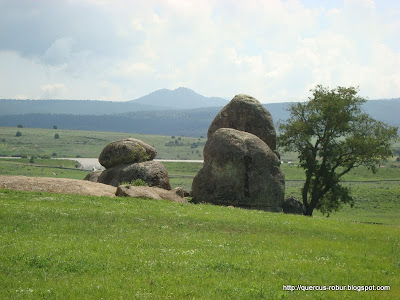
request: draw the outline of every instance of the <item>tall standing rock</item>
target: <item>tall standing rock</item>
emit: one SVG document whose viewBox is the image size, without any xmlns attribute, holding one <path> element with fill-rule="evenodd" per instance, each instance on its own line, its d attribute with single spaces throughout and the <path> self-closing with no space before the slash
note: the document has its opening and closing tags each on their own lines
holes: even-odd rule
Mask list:
<svg viewBox="0 0 400 300">
<path fill-rule="evenodd" d="M 231 205 L 239 207 L 251 208 L 277 212 L 282 211 L 281 206 L 284 199 L 284 176 L 279 166 L 280 162 L 276 155 L 265 142 L 253 134 L 229 128 L 222 128 L 215 131 L 209 138 L 204 149 L 204 165 L 194 179 L 192 186 L 193 197 L 195 202 L 206 202 L 221 205 Z"/>
<path fill-rule="evenodd" d="M 256 99 L 250 96 L 242 94 L 239 94 L 234 97 L 217 115 L 208 129 L 208 138 L 210 138 L 214 132 L 220 128 L 231 128 L 250 133 L 255 135 L 265 142 L 272 150 L 276 150 L 276 133 L 271 115 L 267 109 Z"/>
</svg>

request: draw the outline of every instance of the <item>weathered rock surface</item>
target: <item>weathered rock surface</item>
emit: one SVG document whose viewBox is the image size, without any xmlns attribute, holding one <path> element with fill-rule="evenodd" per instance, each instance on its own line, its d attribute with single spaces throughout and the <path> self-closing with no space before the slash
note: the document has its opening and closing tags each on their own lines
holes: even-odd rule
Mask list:
<svg viewBox="0 0 400 300">
<path fill-rule="evenodd" d="M 137 179 L 140 179 L 147 183 L 150 186 L 154 186 L 162 188 L 167 190 L 171 190 L 171 187 L 169 181 L 168 173 L 165 167 L 161 162 L 151 161 L 146 162 L 122 165 L 107 169 L 98 177 L 98 182 L 114 186 L 118 186 L 124 182 L 130 182 Z"/>
<path fill-rule="evenodd" d="M 274 126 L 272 117 L 268 110 L 256 99 L 247 95 L 239 94 L 234 97 L 217 115 L 208 129 L 208 139 L 217 130 L 221 128 L 231 128 L 253 134 L 257 136 L 267 144 L 271 150 L 276 150 L 276 132 Z"/>
<path fill-rule="evenodd" d="M 160 200 L 164 199 L 180 203 L 189 203 L 185 199 L 177 195 L 174 191 L 170 191 L 160 188 L 155 187 L 133 186 L 126 185 L 122 185 L 117 187 L 116 196 L 124 196 L 136 198 L 148 198 Z"/>
<path fill-rule="evenodd" d="M 8 189 L 24 191 L 36 191 L 57 193 L 66 194 L 92 195 L 95 196 L 105 196 L 114 197 L 116 192 L 116 188 L 109 185 L 81 180 L 61 178 L 30 177 L 20 176 L 6 176 L 0 175 L 0 189 Z"/>
<path fill-rule="evenodd" d="M 185 189 L 181 187 L 177 187 L 172 190 L 179 196 L 183 198 L 185 197 L 189 197 L 190 195 L 190 193 L 185 190 Z"/>
<path fill-rule="evenodd" d="M 304 205 L 294 197 L 291 196 L 286 198 L 285 199 L 282 205 L 283 212 L 287 214 L 296 214 L 303 215 L 305 211 Z"/>
<path fill-rule="evenodd" d="M 100 164 L 106 168 L 109 168 L 124 164 L 138 163 L 146 161 L 150 161 L 156 157 L 157 153 L 156 149 L 150 145 L 140 140 L 132 138 L 128 138 L 123 140 L 115 141 L 107 145 L 100 154 L 99 159 Z"/>
<path fill-rule="evenodd" d="M 245 132 L 229 128 L 220 128 L 211 135 L 206 144 L 204 150 L 204 165 L 194 179 L 192 186 L 192 194 L 195 202 L 206 202 L 221 205 L 260 209 L 271 211 L 282 211 L 281 207 L 284 199 L 284 176 L 279 166 L 280 162 L 278 158 L 268 145 L 255 135 Z"/>
<path fill-rule="evenodd" d="M 86 177 L 82 180 L 85 180 L 93 182 L 98 182 L 98 179 L 101 174 L 104 171 L 99 170 L 98 171 L 94 171 L 86 175 Z"/>
</svg>

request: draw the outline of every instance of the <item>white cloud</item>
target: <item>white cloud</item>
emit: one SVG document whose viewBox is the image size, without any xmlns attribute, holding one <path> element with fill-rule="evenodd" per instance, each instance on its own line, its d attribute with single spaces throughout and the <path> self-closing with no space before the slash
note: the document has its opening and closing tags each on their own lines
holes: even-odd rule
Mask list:
<svg viewBox="0 0 400 300">
<path fill-rule="evenodd" d="M 285 101 L 304 98 L 309 95 L 309 89 L 319 83 L 332 86 L 343 85 L 359 85 L 363 95 L 371 98 L 400 97 L 400 45 L 397 39 L 400 29 L 399 14 L 370 0 L 330 1 L 326 8 L 319 1 L 310 6 L 299 0 L 254 0 L 233 2 L 228 0 L 210 1 L 146 1 L 72 0 L 64 2 L 38 2 L 35 6 L 28 0 L 17 6 L 11 0 L 4 5 L 11 13 L 0 17 L 0 62 L 1 98 L 10 98 L 22 95 L 32 98 L 40 98 L 46 96 L 40 87 L 63 82 L 64 88 L 48 88 L 47 92 L 61 98 L 126 100 L 133 99 L 160 88 L 175 88 L 179 86 L 186 86 L 208 96 L 232 96 L 237 93 L 249 93 L 264 101 Z"/>
<path fill-rule="evenodd" d="M 64 98 L 67 91 L 67 90 L 66 86 L 62 83 L 55 83 L 53 84 L 46 84 L 41 86 L 40 89 L 42 93 L 42 97 L 40 98 L 47 99 L 53 99 L 59 97 Z"/>
</svg>

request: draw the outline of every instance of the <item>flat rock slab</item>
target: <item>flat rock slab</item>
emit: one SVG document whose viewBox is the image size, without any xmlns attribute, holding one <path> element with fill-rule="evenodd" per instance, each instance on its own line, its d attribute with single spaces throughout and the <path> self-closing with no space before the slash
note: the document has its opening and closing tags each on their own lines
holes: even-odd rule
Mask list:
<svg viewBox="0 0 400 300">
<path fill-rule="evenodd" d="M 179 203 L 188 203 L 187 200 L 177 195 L 174 191 L 167 190 L 160 188 L 156 187 L 134 186 L 122 185 L 117 187 L 116 196 L 123 196 L 137 198 L 147 198 L 159 200 L 164 200 L 162 199 L 168 200 Z"/>
<path fill-rule="evenodd" d="M 17 176 L 6 176 L 0 175 L 0 189 L 7 189 L 25 191 L 36 191 L 57 193 L 66 194 L 75 194 L 89 196 L 104 196 L 115 197 L 116 188 L 112 186 L 104 184 L 81 180 L 74 179 L 58 178 L 35 177 Z"/>
</svg>

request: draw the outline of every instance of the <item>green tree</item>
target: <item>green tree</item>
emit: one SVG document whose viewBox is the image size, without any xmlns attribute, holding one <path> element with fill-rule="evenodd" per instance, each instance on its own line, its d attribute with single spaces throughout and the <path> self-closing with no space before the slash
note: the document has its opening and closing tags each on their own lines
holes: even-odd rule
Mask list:
<svg viewBox="0 0 400 300">
<path fill-rule="evenodd" d="M 397 137 L 397 128 L 389 126 L 382 122 L 376 121 L 362 111 L 361 106 L 366 100 L 357 95 L 359 89 L 352 87 L 339 87 L 330 90 L 318 84 L 312 91 L 313 95 L 307 102 L 292 104 L 289 110 L 291 114 L 289 119 L 279 127 L 280 133 L 278 140 L 278 146 L 285 151 L 298 151 L 299 164 L 305 171 L 306 178 L 302 191 L 302 201 L 305 207 L 305 215 L 312 216 L 314 209 L 318 209 L 324 214 L 328 214 L 339 209 L 344 202 L 353 205 L 354 201 L 350 194 L 350 190 L 340 184 L 342 177 L 355 167 L 364 166 L 376 173 L 376 166 L 380 161 L 385 160 L 392 155 L 391 144 Z"/>
</svg>

